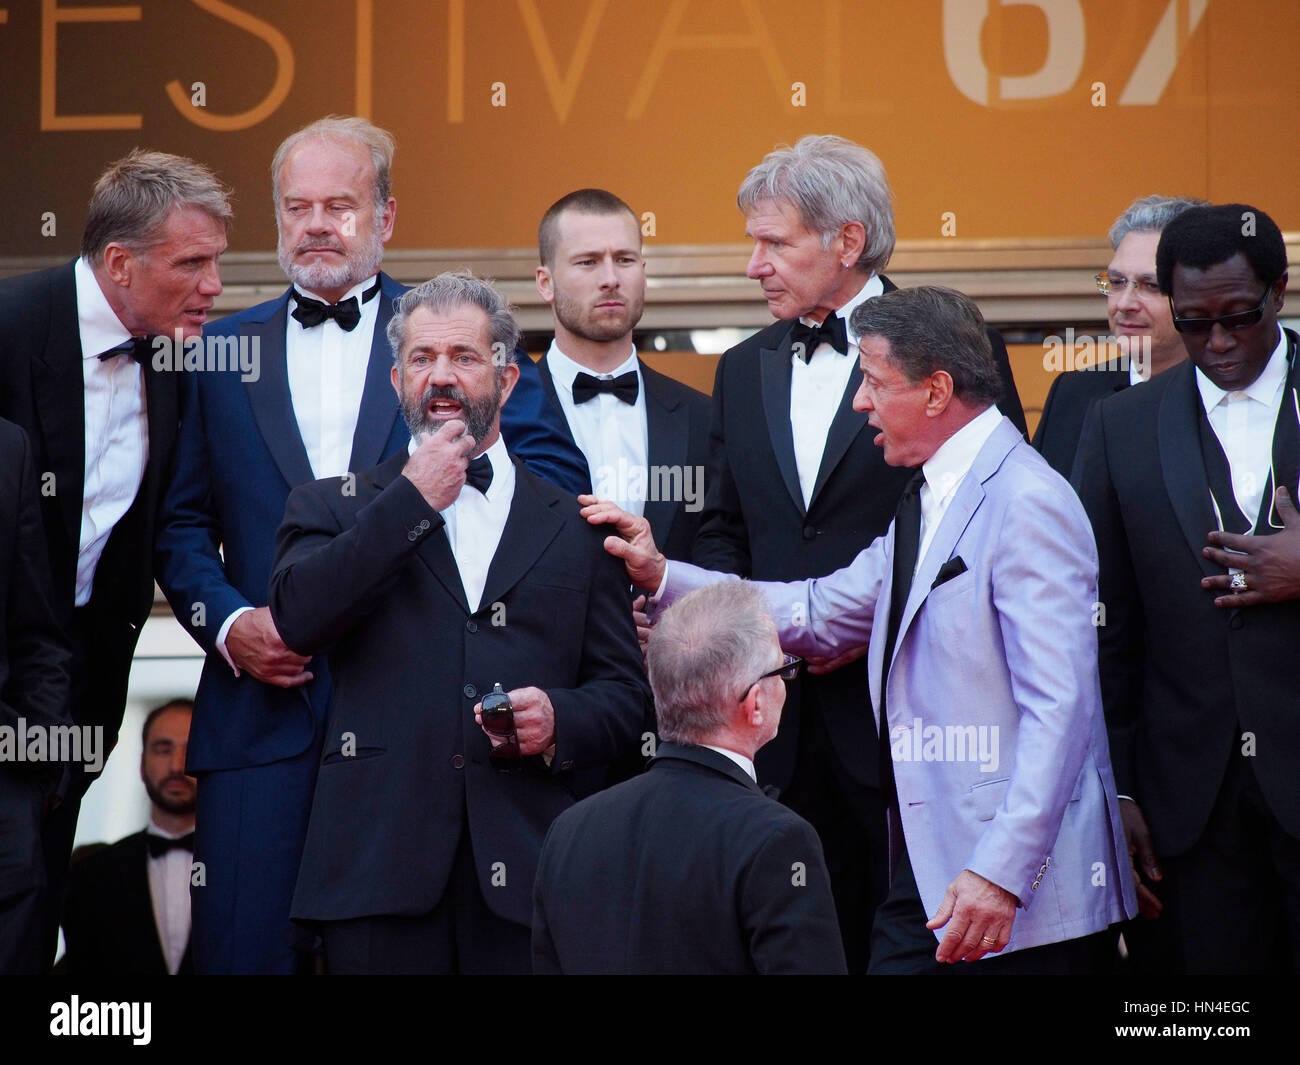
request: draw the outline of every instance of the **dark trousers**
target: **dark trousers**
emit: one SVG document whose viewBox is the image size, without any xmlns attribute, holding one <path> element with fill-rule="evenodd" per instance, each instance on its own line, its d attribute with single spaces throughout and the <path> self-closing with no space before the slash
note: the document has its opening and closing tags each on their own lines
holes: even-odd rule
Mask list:
<svg viewBox="0 0 1300 1065">
<path fill-rule="evenodd" d="M 936 961 L 935 954 L 939 944 L 934 932 L 924 927 L 930 915 L 925 912 L 905 847 L 886 900 L 877 910 L 872 940 L 871 975 L 1091 975 L 1105 970 L 1107 953 L 1113 947 L 1114 937 L 1107 931 L 1079 938 L 1016 951 L 1004 955 L 988 956 L 978 961 L 947 964 Z"/>
<path fill-rule="evenodd" d="M 323 923 L 321 927 L 328 971 L 332 974 L 429 974 L 514 975 L 531 973 L 531 929 L 492 914 L 482 894 L 474 864 L 468 825 L 463 825 L 451 875 L 444 896 L 430 913 L 413 917 L 382 915 Z"/>
<path fill-rule="evenodd" d="M 1235 749 L 1206 828 L 1195 845 L 1183 855 L 1159 858 L 1165 876 L 1155 889 L 1166 906 L 1158 922 L 1169 922 L 1176 970 L 1194 974 L 1300 973 L 1300 842 L 1286 833 L 1271 813 L 1256 782 L 1251 760 Z"/>
<path fill-rule="evenodd" d="M 195 847 L 194 858 L 201 866 L 191 884 L 193 958 L 199 974 L 293 974 L 310 970 L 311 935 L 290 921 L 290 908 L 305 840 L 319 758 L 319 746 L 315 742 L 302 755 L 265 766 L 198 773 Z"/>
<path fill-rule="evenodd" d="M 23 767 L 0 764 L 0 975 L 38 975 L 49 971 L 50 959 L 45 948 L 44 922 L 45 894 L 41 884 L 43 877 L 41 828 L 44 797 L 37 775 L 23 771 Z"/>
<path fill-rule="evenodd" d="M 871 954 L 871 931 L 876 908 L 885 897 L 887 885 L 887 841 L 884 805 L 879 789 L 865 787 L 845 773 L 839 753 L 833 748 L 818 702 L 805 687 L 800 708 L 800 736 L 795 769 L 789 789 L 780 795 L 780 801 L 812 824 L 819 836 L 827 865 L 849 973 L 866 973 Z"/>
</svg>

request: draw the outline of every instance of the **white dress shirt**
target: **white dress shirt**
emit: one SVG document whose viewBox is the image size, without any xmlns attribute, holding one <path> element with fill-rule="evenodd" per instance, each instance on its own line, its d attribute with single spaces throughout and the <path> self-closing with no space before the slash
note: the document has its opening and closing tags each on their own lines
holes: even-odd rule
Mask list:
<svg viewBox="0 0 1300 1065">
<path fill-rule="evenodd" d="M 291 295 L 288 302 L 286 337 L 287 377 L 296 424 L 315 479 L 347 474 L 374 335 L 382 291 L 363 303 L 362 295 L 376 283 L 376 274 L 351 288 L 343 298 L 356 296 L 362 316 L 354 329 L 346 332 L 332 318 L 308 329 L 291 316 L 296 304 Z M 218 631 L 216 647 L 238 677 L 240 673 L 226 649 L 226 638 L 236 618 L 254 608 L 241 606 L 227 617 Z M 318 298 L 303 292 L 309 298 Z"/>
<path fill-rule="evenodd" d="M 624 362 L 610 373 L 595 374 L 564 354 L 553 339 L 547 355 L 547 362 L 561 407 L 577 445 L 586 458 L 594 494 L 615 502 L 623 509 L 637 516 L 643 515 L 648 487 L 648 436 L 644 379 L 634 347 Z M 636 401 L 630 405 L 610 393 L 601 393 L 582 404 L 574 403 L 573 382 L 579 372 L 601 379 L 611 379 L 632 371 L 637 372 L 638 390 Z"/>
<path fill-rule="evenodd" d="M 1198 368 L 1195 373 L 1198 387 L 1208 420 L 1222 447 L 1230 467 L 1233 491 L 1239 507 L 1253 530 L 1260 508 L 1272 463 L 1272 443 L 1287 374 L 1286 338 L 1279 328 L 1280 339 L 1264 369 L 1253 383 L 1238 391 L 1226 392 L 1214 384 Z"/>
<path fill-rule="evenodd" d="M 84 607 L 91 597 L 95 572 L 111 532 L 132 505 L 140 487 L 148 458 L 148 427 L 143 368 L 129 356 L 119 355 L 101 362 L 98 355 L 132 338 L 105 298 L 89 264 L 79 257 L 74 266 L 84 394 L 84 480 L 75 595 L 75 605 Z"/>
<path fill-rule="evenodd" d="M 707 744 L 700 745 L 727 757 L 742 769 L 757 784 L 756 772 L 752 760 L 737 752 L 725 748 Z"/>
<path fill-rule="evenodd" d="M 191 929 L 190 887 L 193 856 L 191 851 L 181 848 L 172 848 L 162 855 L 147 857 L 149 884 L 155 923 L 169 974 L 176 975 L 182 961 L 189 941 Z M 147 834 L 169 839 L 176 839 L 188 834 L 192 829 L 172 834 L 150 821 L 145 830 Z"/>
<path fill-rule="evenodd" d="M 852 374 L 858 369 L 858 337 L 848 324 L 852 313 L 859 305 L 883 293 L 883 282 L 874 273 L 850 301 L 833 313 L 844 319 L 848 343 L 848 354 L 841 356 L 830 344 L 820 343 L 807 362 L 792 354 L 790 418 L 797 471 L 805 507 L 810 504 L 830 428 Z M 817 324 L 806 318 L 800 319 L 807 324 Z"/>
<path fill-rule="evenodd" d="M 286 336 L 287 375 L 295 419 L 314 475 L 317 479 L 347 474 L 371 350 L 381 293 L 362 303 L 361 296 L 376 283 L 374 275 L 350 289 L 342 298 L 357 297 L 362 317 L 353 331 L 344 331 L 333 318 L 307 329 L 292 317 L 295 301 L 290 297 Z M 304 291 L 306 297 L 317 299 Z"/>
<path fill-rule="evenodd" d="M 996 406 L 990 406 L 946 440 L 922 467 L 924 482 L 920 491 L 921 515 L 921 536 L 917 559 L 917 569 L 925 556 L 946 511 L 982 447 L 1004 418 Z"/>
<path fill-rule="evenodd" d="M 512 503 L 516 479 L 515 470 L 500 435 L 484 453 L 492 464 L 493 478 L 485 495 L 466 484 L 455 501 L 441 512 L 446 532 L 471 612 L 479 610 L 489 568 L 497 550 Z M 408 446 L 408 454 L 413 454 L 419 444 L 413 439 Z"/>
</svg>

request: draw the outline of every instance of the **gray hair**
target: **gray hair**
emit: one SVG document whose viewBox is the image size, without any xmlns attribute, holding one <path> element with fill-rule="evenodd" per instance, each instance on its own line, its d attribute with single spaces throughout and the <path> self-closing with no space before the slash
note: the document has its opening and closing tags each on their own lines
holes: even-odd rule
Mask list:
<svg viewBox="0 0 1300 1065">
<path fill-rule="evenodd" d="M 821 234 L 823 248 L 827 248 L 843 224 L 857 221 L 865 227 L 867 241 L 856 265 L 865 272 L 878 272 L 886 266 L 894 248 L 895 232 L 890 190 L 883 165 L 875 154 L 850 140 L 832 135 L 802 137 L 793 147 L 780 146 L 750 171 L 738 191 L 737 204 L 746 215 L 759 201 L 786 201 L 796 208 L 805 227 Z"/>
<path fill-rule="evenodd" d="M 414 310 L 425 309 L 437 314 L 449 313 L 465 305 L 475 306 L 487 313 L 493 350 L 493 361 L 499 375 L 504 366 L 515 363 L 521 332 L 508 303 L 491 281 L 475 277 L 467 270 L 445 272 L 407 291 L 394 301 L 394 313 L 385 330 L 396 364 L 401 369 L 401 351 L 405 342 L 407 321 Z"/>
<path fill-rule="evenodd" d="M 1002 395 L 1002 384 L 982 315 L 973 301 L 953 289 L 935 286 L 893 290 L 860 304 L 851 315 L 851 327 L 859 337 L 876 336 L 889 341 L 892 361 L 910 382 L 916 383 L 935 371 L 945 371 L 952 377 L 955 395 L 964 401 L 995 403 Z"/>
<path fill-rule="evenodd" d="M 274 205 L 278 214 L 280 203 L 280 178 L 283 166 L 292 150 L 308 138 L 351 141 L 360 145 L 368 152 L 374 172 L 374 203 L 377 212 L 382 212 L 391 196 L 391 169 L 396 145 L 391 134 L 363 118 L 334 115 L 330 115 L 309 124 L 290 135 L 277 147 L 271 165 Z"/>
<path fill-rule="evenodd" d="M 733 709 L 759 677 L 773 667 L 772 650 L 775 628 L 760 590 L 748 581 L 732 580 L 695 590 L 670 606 L 659 618 L 651 631 L 647 648 L 648 671 L 655 700 L 660 735 L 671 742 L 694 744 L 704 743 L 729 720 Z"/>
<path fill-rule="evenodd" d="M 220 182 L 209 168 L 188 158 L 160 152 L 136 149 L 125 157 L 111 164 L 95 182 L 81 244 L 81 254 L 91 265 L 99 265 L 107 245 L 115 242 L 139 252 L 161 242 L 160 231 L 173 209 L 195 208 L 204 212 L 228 230 L 233 216 L 230 202 L 231 190 Z"/>
<path fill-rule="evenodd" d="M 1161 232 L 1176 217 L 1191 207 L 1208 205 L 1200 199 L 1151 195 L 1134 200 L 1110 228 L 1108 235 L 1112 249 L 1117 249 L 1122 240 L 1131 232 Z"/>
</svg>

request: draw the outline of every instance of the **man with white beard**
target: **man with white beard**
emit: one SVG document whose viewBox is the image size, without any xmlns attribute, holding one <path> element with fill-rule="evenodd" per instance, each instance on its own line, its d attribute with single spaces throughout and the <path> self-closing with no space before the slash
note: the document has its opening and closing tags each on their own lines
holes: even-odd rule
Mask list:
<svg viewBox="0 0 1300 1065">
<path fill-rule="evenodd" d="M 208 654 L 193 716 L 187 769 L 200 781 L 195 847 L 193 948 L 197 972 L 289 973 L 310 963 L 294 939 L 289 916 L 320 754 L 330 683 L 323 659 L 311 660 L 286 648 L 266 606 L 275 535 L 291 488 L 321 478 L 364 471 L 407 447 L 409 436 L 389 380 L 392 357 L 384 332 L 403 286 L 378 270 L 397 215 L 390 177 L 394 145 L 391 135 L 362 118 L 328 117 L 295 132 L 280 145 L 271 163 L 281 266 L 294 284 L 280 297 L 213 324 L 206 334 L 251 346 L 256 370 L 247 381 L 226 372 L 188 375 L 174 477 L 166 499 L 157 547 L 159 579 L 177 616 Z M 532 363 L 522 359 L 532 387 L 517 390 L 502 413 L 502 436 L 532 471 L 571 492 L 585 490 L 586 468 L 547 409 Z"/>
</svg>

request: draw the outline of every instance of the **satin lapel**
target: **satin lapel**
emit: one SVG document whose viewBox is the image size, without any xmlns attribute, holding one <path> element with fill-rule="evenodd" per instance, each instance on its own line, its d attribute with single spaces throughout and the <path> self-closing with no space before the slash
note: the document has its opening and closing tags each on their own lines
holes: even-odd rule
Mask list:
<svg viewBox="0 0 1300 1065">
<path fill-rule="evenodd" d="M 396 393 L 391 382 L 391 369 L 394 363 L 386 331 L 393 314 L 393 300 L 404 292 L 405 288 L 381 273 L 381 292 L 375 297 L 379 304 L 365 380 L 348 468 L 353 471 L 362 471 L 371 468 L 382 459 L 384 450 L 400 414 Z"/>
<path fill-rule="evenodd" d="M 488 570 L 481 602 L 484 606 L 501 600 L 509 590 L 523 578 L 563 528 L 563 521 L 537 492 L 524 466 L 512 458 L 516 471 L 516 483 L 510 510 L 499 545 Z"/>
<path fill-rule="evenodd" d="M 80 525 L 85 469 L 85 401 L 74 270 L 70 264 L 50 286 L 50 320 L 45 349 L 37 354 L 33 364 L 33 391 L 50 470 L 38 473 L 53 472 L 60 511 L 70 543 L 75 548 L 80 541 Z"/>
<path fill-rule="evenodd" d="M 1296 336 L 1288 330 L 1284 332 L 1288 343 L 1287 358 L 1289 368 L 1282 395 L 1279 415 L 1271 445 L 1271 458 L 1270 476 L 1261 503 L 1256 529 L 1265 533 L 1277 530 L 1282 525 L 1280 516 L 1276 510 L 1275 495 L 1277 487 L 1285 487 L 1293 500 L 1297 500 L 1297 473 L 1300 468 L 1300 370 L 1297 366 L 1296 349 Z"/>
<path fill-rule="evenodd" d="M 770 439 L 782 478 L 792 499 L 801 515 L 806 513 L 797 471 L 790 418 L 792 346 L 791 342 L 792 322 L 775 349 L 764 348 L 760 352 L 760 368 L 763 405 Z"/>
<path fill-rule="evenodd" d="M 1180 375 L 1172 379 L 1161 400 L 1157 416 L 1157 444 L 1161 468 L 1168 496 L 1186 542 L 1203 573 L 1208 576 L 1220 575 L 1221 569 L 1204 557 L 1202 551 L 1209 531 L 1218 527 L 1210 501 L 1210 493 L 1198 432 L 1200 399 L 1193 365 L 1188 362 L 1165 372 Z"/>
<path fill-rule="evenodd" d="M 829 430 L 810 505 L 815 506 L 819 494 L 854 440 L 867 424 L 867 414 L 853 411 L 852 402 L 860 383 L 860 373 L 856 370 L 851 373 Z"/>
<path fill-rule="evenodd" d="M 566 438 L 577 448 L 576 442 L 559 400 L 547 359 L 544 355 L 536 364 L 546 397 L 554 410 L 560 413 L 560 421 L 563 427 Z"/>
<path fill-rule="evenodd" d="M 260 432 L 280 472 L 290 487 L 313 481 L 314 477 L 297 424 L 288 384 L 285 342 L 288 298 L 287 292 L 270 318 L 262 322 L 246 322 L 241 325 L 241 334 L 255 340 L 261 355 L 261 374 L 257 380 L 244 382 L 251 409 Z"/>
<path fill-rule="evenodd" d="M 129 866 L 124 866 L 125 877 L 120 885 L 121 894 L 117 900 L 122 908 L 118 915 L 124 927 L 140 932 L 142 936 L 148 934 L 154 946 L 160 972 L 167 973 L 166 955 L 158 931 L 152 905 L 151 890 L 148 879 L 148 854 L 147 833 L 142 832 L 133 838 L 129 854 Z"/>
<path fill-rule="evenodd" d="M 179 382 L 174 371 L 156 371 L 150 362 L 143 366 L 146 394 L 146 410 L 149 446 L 149 457 L 145 472 L 144 485 L 146 496 L 148 527 L 152 529 L 157 500 L 160 494 L 156 486 L 165 480 L 169 472 L 160 466 L 168 449 L 167 444 L 175 438 L 179 416 L 177 388 Z"/>
<path fill-rule="evenodd" d="M 689 430 L 689 409 L 685 404 L 665 393 L 662 377 L 642 364 L 642 374 L 645 385 L 645 404 L 647 424 L 647 492 L 656 483 L 684 485 L 687 472 L 685 468 Z M 646 499 L 643 515 L 650 524 L 655 543 L 662 545 L 667 542 L 671 525 L 680 501 L 671 499 Z M 681 471 L 681 482 L 669 477 L 656 479 L 653 472 L 657 466 Z"/>
<path fill-rule="evenodd" d="M 467 600 L 447 534 L 445 525 L 425 536 L 417 551 L 417 555 L 448 593 L 468 615 Z M 374 476 L 375 493 L 381 492 L 399 476 L 407 458 L 403 452 L 386 460 Z"/>
</svg>

